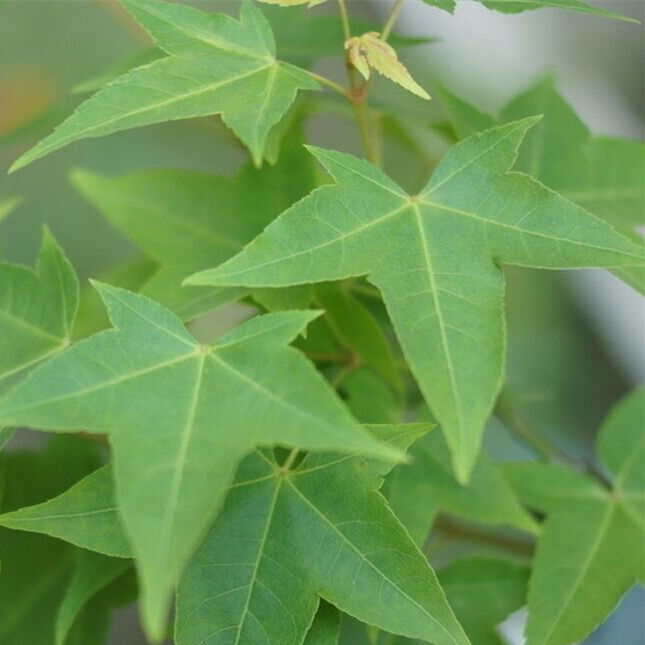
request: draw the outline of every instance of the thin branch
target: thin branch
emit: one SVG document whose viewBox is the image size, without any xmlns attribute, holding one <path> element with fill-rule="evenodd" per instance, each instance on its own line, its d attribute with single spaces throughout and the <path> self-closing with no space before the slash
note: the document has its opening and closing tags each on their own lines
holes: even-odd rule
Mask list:
<svg viewBox="0 0 645 645">
<path fill-rule="evenodd" d="M 508 396 L 502 393 L 499 398 L 495 409 L 495 413 L 508 429 L 520 438 L 538 454 L 543 461 L 553 461 L 563 463 L 576 468 L 582 468 L 607 490 L 613 490 L 613 483 L 590 461 L 585 459 L 581 461 L 572 458 L 558 447 L 540 434 L 513 406 L 508 400 Z"/>
<path fill-rule="evenodd" d="M 343 27 L 344 37 L 346 41 L 352 37 L 351 30 L 348 13 L 346 5 L 345 0 L 338 0 L 339 8 Z"/>
<path fill-rule="evenodd" d="M 382 41 L 387 41 L 396 22 L 403 6 L 405 0 L 396 0 L 387 18 L 380 37 Z"/>
<path fill-rule="evenodd" d="M 350 101 L 354 101 L 351 92 L 347 89 L 334 81 L 324 76 L 318 74 L 309 70 L 304 70 L 307 74 L 320 83 L 329 87 L 335 91 L 343 96 Z"/>
<path fill-rule="evenodd" d="M 464 525 L 442 515 L 435 521 L 435 528 L 443 539 L 464 539 L 473 540 L 481 543 L 500 548 L 530 559 L 533 554 L 535 546 L 533 539 L 525 539 L 509 535 L 503 535 L 499 533 L 493 533 L 475 526 Z M 428 548 L 433 551 L 431 542 Z"/>
</svg>

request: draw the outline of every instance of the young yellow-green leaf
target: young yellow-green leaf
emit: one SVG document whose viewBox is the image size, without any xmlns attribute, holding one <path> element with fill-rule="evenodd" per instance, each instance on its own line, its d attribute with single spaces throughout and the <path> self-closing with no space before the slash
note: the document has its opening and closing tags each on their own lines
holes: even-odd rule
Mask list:
<svg viewBox="0 0 645 645">
<path fill-rule="evenodd" d="M 351 38 L 344 44 L 348 51 L 350 61 L 362 75 L 365 79 L 369 79 L 371 68 L 421 98 L 430 99 L 429 95 L 413 79 L 406 68 L 399 60 L 395 49 L 388 43 L 381 39 L 378 32 L 369 32 L 359 36 Z"/>
<path fill-rule="evenodd" d="M 626 21 L 629 22 L 637 22 L 635 19 L 593 6 L 580 0 L 476 0 L 488 8 L 502 13 L 511 14 L 518 13 L 523 11 L 544 8 L 557 8 Z M 444 10 L 453 13 L 456 7 L 456 0 L 422 0 L 426 3 Z"/>
<path fill-rule="evenodd" d="M 115 178 L 106 178 L 83 171 L 72 173 L 72 180 L 77 189 L 103 213 L 112 224 L 161 267 L 143 287 L 142 292 L 171 309 L 184 320 L 195 318 L 211 309 L 247 294 L 249 290 L 237 288 L 219 289 L 181 287 L 182 282 L 189 274 L 226 260 L 238 252 L 281 212 L 307 194 L 315 185 L 313 162 L 302 146 L 298 124 L 284 140 L 280 160 L 276 165 L 258 170 L 249 163 L 232 179 L 199 172 L 172 170 L 153 170 Z"/>
<path fill-rule="evenodd" d="M 303 645 L 338 645 L 340 633 L 340 614 L 336 608 L 323 600 L 321 600 L 312 624 L 308 631 L 305 639 Z"/>
<path fill-rule="evenodd" d="M 261 164 L 266 139 L 272 127 L 285 115 L 300 89 L 318 89 L 318 83 L 305 71 L 276 59 L 275 44 L 270 26 L 259 10 L 248 0 L 243 1 L 239 22 L 224 14 L 209 15 L 182 3 L 167 3 L 160 0 L 121 0 L 125 7 L 169 56 L 137 68 L 110 82 L 84 103 L 50 135 L 16 161 L 10 171 L 16 170 L 51 152 L 80 139 L 102 136 L 123 130 L 165 121 L 220 114 L 224 122 L 247 146 L 256 165 Z"/>
<path fill-rule="evenodd" d="M 58 609 L 55 626 L 55 645 L 65 645 L 74 624 L 88 603 L 95 595 L 122 574 L 131 564 L 126 560 L 108 557 L 89 551 L 83 550 L 78 552 L 74 572 Z"/>
<path fill-rule="evenodd" d="M 46 357 L 56 353 L 69 344 L 78 305 L 78 283 L 73 268 L 50 233 L 45 229 L 41 250 L 35 271 L 26 267 L 0 262 L 0 388 L 2 382 L 32 366 Z"/>
<path fill-rule="evenodd" d="M 248 321 L 211 346 L 201 346 L 172 313 L 145 297 L 104 285 L 97 285 L 115 328 L 82 341 L 35 370 L 0 402 L 0 422 L 46 430 L 108 433 L 114 452 L 119 507 L 135 552 L 142 581 L 144 624 L 153 638 L 161 637 L 172 587 L 217 512 L 218 505 L 240 457 L 257 443 L 289 445 L 307 449 L 330 449 L 365 452 L 386 459 L 398 458 L 398 453 L 376 442 L 357 425 L 328 385 L 299 352 L 286 346 L 319 313 L 307 311 L 265 315 Z"/>
<path fill-rule="evenodd" d="M 505 620 L 509 615 L 523 607 L 526 601 L 526 589 L 530 570 L 527 566 L 506 560 L 484 557 L 470 557 L 453 561 L 449 566 L 438 572 L 438 577 L 450 604 L 472 642 L 477 645 L 501 645 L 505 643 L 494 628 Z"/>
<path fill-rule="evenodd" d="M 393 510 L 418 544 L 423 545 L 428 537 L 436 514 L 440 511 L 485 524 L 510 526 L 533 533 L 537 532 L 537 525 L 531 517 L 521 506 L 514 492 L 488 456 L 482 452 L 476 462 L 469 483 L 462 486 L 456 480 L 450 468 L 450 454 L 444 439 L 439 433 L 432 433 L 416 442 L 410 451 L 412 463 L 404 468 L 396 467 L 389 476 L 386 485 L 386 496 Z"/>
<path fill-rule="evenodd" d="M 553 78 L 547 77 L 514 99 L 502 110 L 501 121 L 509 121 L 539 113 L 544 117 L 528 134 L 518 156 L 517 169 L 527 173 L 581 206 L 607 221 L 638 244 L 643 244 L 642 237 L 632 229 L 645 223 L 645 143 L 638 141 L 594 136 L 556 89 Z M 480 112 L 444 88 L 440 88 L 441 100 L 460 138 L 475 132 L 489 127 L 495 122 L 493 118 Z M 645 268 L 623 267 L 613 272 L 641 292 L 645 292 Z"/>
<path fill-rule="evenodd" d="M 529 618 L 526 630 L 529 645 L 565 645 L 582 640 L 606 618 L 629 588 L 639 580 L 645 580 L 645 437 L 645 389 L 639 389 L 618 404 L 600 429 L 597 448 L 599 456 L 612 476 L 613 490 L 606 489 L 584 475 L 554 465 L 533 463 L 506 466 L 505 473 L 522 498 L 532 507 L 548 513 L 538 545 L 529 586 Z"/>
<path fill-rule="evenodd" d="M 365 275 L 382 293 L 403 351 L 435 418 L 439 421 L 452 452 L 453 465 L 459 481 L 466 482 L 477 457 L 484 424 L 490 413 L 503 378 L 505 331 L 503 307 L 504 282 L 500 263 L 551 268 L 645 264 L 645 251 L 616 232 L 609 225 L 525 175 L 510 171 L 525 132 L 537 122 L 533 117 L 473 135 L 452 148 L 437 167 L 428 185 L 417 196 L 410 196 L 376 167 L 346 154 L 314 148 L 312 152 L 333 176 L 337 184 L 320 188 L 285 212 L 243 251 L 219 267 L 190 276 L 187 283 L 224 286 L 279 287 Z"/>
<path fill-rule="evenodd" d="M 207 537 L 186 570 L 179 587 L 175 637 L 177 645 L 195 645 L 216 639 L 241 645 L 300 645 L 317 609 L 319 597 L 354 616 L 381 629 L 441 645 L 465 644 L 469 642 L 449 607 L 431 568 L 377 491 L 383 469 L 372 470 L 370 464 L 361 458 L 336 455 L 308 455 L 297 468 L 285 475 L 269 455 L 256 453 L 244 460 L 223 509 Z M 381 428 L 378 436 L 405 439 L 411 431 L 416 437 L 425 428 Z"/>
</svg>

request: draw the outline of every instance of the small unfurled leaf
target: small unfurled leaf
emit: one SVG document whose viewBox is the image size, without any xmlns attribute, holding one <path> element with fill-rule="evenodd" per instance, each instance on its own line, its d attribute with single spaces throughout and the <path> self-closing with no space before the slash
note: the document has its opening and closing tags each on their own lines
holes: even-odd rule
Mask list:
<svg viewBox="0 0 645 645">
<path fill-rule="evenodd" d="M 537 531 L 537 524 L 522 507 L 512 489 L 490 458 L 483 451 L 474 466 L 470 481 L 467 485 L 459 485 L 450 468 L 448 447 L 440 433 L 432 433 L 416 442 L 410 451 L 412 463 L 404 468 L 396 467 L 386 481 L 386 495 L 393 510 L 419 545 L 423 545 L 429 534 L 436 515 L 440 511 L 477 522 L 497 526 L 505 525 L 533 533 Z"/>
<path fill-rule="evenodd" d="M 247 146 L 256 165 L 261 165 L 266 139 L 271 129 L 286 114 L 300 89 L 319 89 L 318 83 L 305 71 L 276 59 L 275 44 L 270 26 L 259 10 L 248 0 L 243 3 L 239 22 L 224 14 L 210 15 L 182 3 L 168 3 L 157 0 L 123 0 L 124 5 L 169 56 L 137 68 L 107 84 L 86 101 L 51 134 L 17 160 L 10 170 L 16 170 L 53 151 L 81 139 L 102 136 L 123 130 L 166 121 L 220 114 L 224 122 Z"/>
<path fill-rule="evenodd" d="M 51 234 L 45 229 L 41 250 L 35 271 L 26 267 L 0 262 L 0 391 L 10 377 L 23 372 L 43 359 L 56 353 L 69 344 L 78 305 L 78 282 L 73 268 Z"/>
<path fill-rule="evenodd" d="M 511 614 L 525 605 L 527 584 L 530 570 L 528 566 L 501 559 L 482 557 L 470 557 L 453 561 L 449 566 L 438 572 L 438 577 L 450 604 L 473 644 L 480 645 L 503 645 L 504 641 L 494 629 Z"/>
<path fill-rule="evenodd" d="M 645 264 L 645 251 L 615 231 L 611 226 L 524 174 L 510 172 L 524 135 L 539 119 L 529 118 L 475 134 L 450 149 L 421 193 L 412 197 L 374 165 L 342 153 L 312 148 L 313 153 L 335 179 L 335 185 L 319 188 L 277 218 L 272 224 L 240 253 L 219 267 L 190 276 L 187 283 L 223 286 L 279 287 L 365 276 L 380 289 L 408 363 L 451 448 L 454 469 L 460 482 L 466 482 L 478 455 L 482 432 L 503 378 L 505 331 L 503 306 L 504 280 L 500 263 L 557 269 L 591 266 L 613 267 Z"/>
<path fill-rule="evenodd" d="M 64 645 L 77 619 L 87 604 L 95 595 L 128 569 L 130 563 L 126 560 L 108 557 L 89 551 L 83 550 L 78 552 L 73 575 L 66 589 L 57 614 L 55 626 L 55 645 Z"/>
<path fill-rule="evenodd" d="M 144 624 L 154 638 L 162 636 L 169 599 L 176 580 L 212 521 L 239 459 L 256 444 L 279 444 L 308 449 L 360 452 L 395 460 L 401 456 L 391 448 L 380 444 L 358 426 L 328 385 L 300 353 L 287 346 L 319 312 L 304 311 L 269 314 L 248 321 L 211 346 L 200 345 L 171 312 L 144 297 L 105 285 L 97 285 L 115 328 L 81 341 L 34 371 L 0 402 L 0 423 L 64 432 L 83 430 L 109 434 L 114 453 L 119 507 L 137 560 L 142 583 Z"/>
<path fill-rule="evenodd" d="M 399 60 L 395 49 L 385 41 L 381 39 L 378 32 L 369 32 L 360 36 L 351 38 L 344 44 L 349 54 L 350 61 L 366 80 L 370 78 L 370 69 L 374 69 L 381 74 L 421 98 L 430 99 L 426 91 L 415 82 L 405 67 Z"/>
<path fill-rule="evenodd" d="M 613 490 L 608 490 L 589 477 L 560 466 L 538 463 L 513 464 L 505 467 L 505 473 L 527 505 L 548 514 L 539 540 L 530 580 L 528 601 L 529 615 L 526 631 L 528 645 L 568 645 L 582 640 L 606 618 L 629 588 L 637 582 L 645 579 L 645 472 L 645 389 L 640 389 L 628 396 L 615 407 L 601 428 L 598 437 L 597 452 L 612 478 Z"/>
<path fill-rule="evenodd" d="M 303 147 L 298 123 L 284 139 L 280 159 L 276 165 L 259 170 L 248 164 L 232 179 L 201 172 L 170 170 L 154 170 L 113 178 L 102 177 L 85 171 L 75 171 L 71 178 L 76 188 L 101 211 L 111 223 L 150 258 L 159 264 L 159 269 L 144 284 L 142 292 L 171 309 L 184 320 L 189 320 L 247 294 L 249 290 L 237 288 L 220 289 L 182 287 L 182 281 L 191 273 L 212 266 L 213 262 L 224 261 L 240 250 L 282 211 L 307 194 L 315 185 L 313 161 Z M 265 293 L 263 297 L 267 299 L 272 296 Z"/>
</svg>

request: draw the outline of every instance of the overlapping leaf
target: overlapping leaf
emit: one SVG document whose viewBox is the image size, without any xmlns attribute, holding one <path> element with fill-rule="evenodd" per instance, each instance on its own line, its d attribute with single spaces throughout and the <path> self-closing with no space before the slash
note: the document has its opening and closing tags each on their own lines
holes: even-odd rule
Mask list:
<svg viewBox="0 0 645 645">
<path fill-rule="evenodd" d="M 78 305 L 78 283 L 73 269 L 63 252 L 49 232 L 45 230 L 40 254 L 35 271 L 28 268 L 7 263 L 0 263 L 0 390 L 4 382 L 45 358 L 59 351 L 69 344 Z"/>
<path fill-rule="evenodd" d="M 191 276 L 187 283 L 225 286 L 278 287 L 364 275 L 380 289 L 410 366 L 435 417 L 441 424 L 452 453 L 455 472 L 462 483 L 467 479 L 478 454 L 482 430 L 502 381 L 504 352 L 503 277 L 499 263 L 546 268 L 641 265 L 645 263 L 645 252 L 599 219 L 525 175 L 511 172 L 521 140 L 537 119 L 531 118 L 487 130 L 458 144 L 444 157 L 427 186 L 417 196 L 410 196 L 376 167 L 345 154 L 313 148 L 312 152 L 334 177 L 337 185 L 320 188 L 285 212 L 239 254 L 217 268 Z"/>
<path fill-rule="evenodd" d="M 130 564 L 127 560 L 111 558 L 89 551 L 78 551 L 74 572 L 59 606 L 55 626 L 55 645 L 65 645 L 76 621 L 94 597 L 129 568 Z M 94 638 L 96 634 L 96 625 L 93 625 L 92 633 Z"/>
<path fill-rule="evenodd" d="M 436 515 L 440 511 L 485 524 L 510 526 L 533 533 L 537 530 L 536 524 L 527 512 L 523 510 L 514 492 L 488 456 L 484 452 L 480 455 L 473 469 L 470 482 L 465 486 L 460 485 L 454 477 L 449 465 L 449 451 L 441 435 L 433 433 L 417 441 L 410 451 L 412 462 L 409 466 L 395 468 L 387 480 L 386 495 L 393 510 L 418 544 L 423 545 L 429 534 Z"/>
<path fill-rule="evenodd" d="M 547 519 L 539 540 L 529 587 L 529 619 L 526 630 L 529 645 L 565 645 L 582 640 L 610 613 L 627 590 L 638 580 L 645 580 L 645 437 L 645 389 L 633 393 L 618 404 L 600 429 L 597 447 L 598 454 L 612 477 L 613 490 L 608 490 L 588 477 L 556 465 L 529 463 L 508 466 L 505 471 L 510 481 L 527 505 L 547 513 Z"/>
<path fill-rule="evenodd" d="M 597 7 L 579 0 L 478 0 L 481 4 L 490 9 L 509 14 L 517 13 L 528 10 L 533 10 L 541 8 L 553 8 L 562 9 L 632 22 L 636 22 L 633 18 L 627 17 L 608 10 Z M 422 0 L 426 3 L 444 10 L 453 13 L 457 5 L 457 0 Z"/>
<path fill-rule="evenodd" d="M 501 112 L 500 121 L 509 121 L 535 114 L 542 114 L 543 118 L 527 136 L 518 156 L 517 167 L 596 215 L 604 219 L 637 243 L 643 244 L 642 237 L 632 229 L 645 224 L 645 146 L 643 142 L 602 136 L 595 137 L 558 92 L 553 78 L 547 77 L 511 101 Z M 459 137 L 466 137 L 472 133 L 492 126 L 495 120 L 441 87 L 441 98 Z M 625 267 L 613 271 L 640 292 L 645 291 L 645 268 Z"/>
<path fill-rule="evenodd" d="M 212 346 L 201 346 L 169 311 L 144 297 L 104 285 L 98 285 L 115 329 L 94 335 L 41 366 L 0 402 L 0 422 L 56 431 L 84 430 L 109 434 L 115 455 L 119 505 L 138 561 L 143 586 L 144 618 L 148 630 L 156 637 L 160 635 L 172 586 L 211 522 L 239 458 L 256 444 L 278 443 L 312 449 L 359 450 L 393 459 L 395 451 L 380 445 L 360 429 L 322 378 L 296 350 L 285 347 L 318 314 L 314 312 L 289 312 L 258 317 L 242 325 Z"/>
<path fill-rule="evenodd" d="M 122 232 L 148 256 L 159 264 L 160 268 L 144 286 L 142 292 L 171 309 L 184 320 L 191 319 L 215 307 L 245 295 L 246 289 L 218 289 L 181 287 L 182 280 L 192 272 L 212 266 L 213 262 L 224 261 L 240 250 L 282 211 L 308 193 L 314 186 L 314 170 L 311 158 L 302 147 L 302 141 L 297 125 L 285 139 L 280 160 L 276 165 L 259 170 L 248 164 L 232 180 L 201 172 L 166 170 L 149 171 L 117 178 L 106 178 L 78 170 L 72 175 L 73 183 L 84 196 L 97 206 L 115 227 Z"/>
<path fill-rule="evenodd" d="M 262 161 L 266 139 L 271 129 L 285 115 L 300 89 L 318 89 L 318 83 L 305 71 L 276 59 L 275 44 L 270 26 L 259 10 L 248 0 L 242 4 L 239 22 L 223 14 L 210 15 L 180 3 L 166 3 L 159 0 L 123 0 L 123 4 L 169 56 L 137 68 L 109 83 L 84 103 L 50 135 L 18 159 L 11 168 L 16 170 L 51 152 L 80 139 L 102 136 L 122 130 L 166 121 L 218 114 L 248 148 L 257 166 Z"/>
<path fill-rule="evenodd" d="M 501 645 L 505 643 L 494 629 L 511 614 L 524 606 L 526 599 L 526 592 L 529 570 L 528 566 L 505 560 L 482 557 L 472 557 L 456 560 L 437 574 L 450 603 L 472 642 L 478 645 Z"/>
<path fill-rule="evenodd" d="M 373 31 L 348 39 L 345 45 L 348 51 L 349 60 L 365 79 L 370 79 L 371 68 L 416 95 L 425 99 L 431 98 L 424 89 L 416 83 L 404 65 L 400 62 L 396 51 L 391 45 L 381 38 L 379 33 Z"/>
<path fill-rule="evenodd" d="M 0 528 L 0 555 L 2 570 L 0 577 L 0 641 L 5 645 L 22 645 L 27 644 L 54 645 L 54 627 L 58 608 L 74 566 L 74 548 L 43 535 L 24 535 Z M 2 467 L 4 482 L 4 493 L 2 497 L 2 511 L 10 511 L 18 507 L 39 502 L 63 491 L 76 480 L 98 465 L 98 458 L 94 445 L 74 437 L 55 437 L 43 452 L 19 452 L 3 456 Z M 98 628 L 95 642 L 100 645 L 102 641 Z"/>
<path fill-rule="evenodd" d="M 377 462 L 336 454 L 308 455 L 296 469 L 286 472 L 268 451 L 256 451 L 242 462 L 223 509 L 179 583 L 176 638 L 177 645 L 196 645 L 206 639 L 249 645 L 264 641 L 281 645 L 299 645 L 307 633 L 312 643 L 334 643 L 338 618 L 323 603 L 309 632 L 320 598 L 382 628 L 438 644 L 468 643 L 446 602 L 432 570 L 377 491 L 389 467 Z M 115 505 L 110 468 L 103 468 L 50 502 L 0 517 L 0 523 L 19 529 L 44 532 L 92 549 L 93 540 L 104 551 L 107 517 L 111 523 L 111 552 L 125 543 L 117 512 L 104 513 Z M 403 449 L 429 429 L 427 423 L 404 426 L 371 426 L 374 435 Z M 101 493 L 97 495 L 96 476 L 102 479 Z M 51 515 L 66 515 L 64 523 Z M 30 517 L 31 523 L 16 521 Z"/>
</svg>

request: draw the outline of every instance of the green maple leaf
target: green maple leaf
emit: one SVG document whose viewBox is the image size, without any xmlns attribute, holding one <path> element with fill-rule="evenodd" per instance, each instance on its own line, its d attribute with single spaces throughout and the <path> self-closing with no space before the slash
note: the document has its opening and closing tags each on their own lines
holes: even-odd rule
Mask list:
<svg viewBox="0 0 645 645">
<path fill-rule="evenodd" d="M 309 311 L 280 313 L 257 317 L 235 329 L 212 346 L 201 346 L 168 310 L 142 296 L 104 285 L 97 285 L 115 329 L 91 336 L 35 370 L 0 402 L 0 422 L 49 430 L 108 433 L 115 456 L 119 506 L 137 558 L 142 583 L 144 623 L 151 634 L 160 638 L 171 588 L 217 512 L 218 504 L 241 457 L 256 444 L 283 444 L 310 449 L 360 450 L 391 460 L 399 453 L 377 443 L 359 427 L 324 380 L 298 351 L 285 346 L 319 313 Z"/>
<path fill-rule="evenodd" d="M 73 268 L 50 233 L 45 229 L 41 250 L 35 271 L 29 268 L 8 263 L 0 263 L 0 384 L 23 372 L 45 358 L 58 352 L 69 344 L 78 305 L 78 282 Z"/>
<path fill-rule="evenodd" d="M 66 589 L 57 612 L 55 627 L 55 645 L 65 645 L 68 641 L 73 626 L 95 596 L 127 570 L 131 563 L 123 559 L 111 558 L 86 550 L 82 550 L 78 552 L 73 575 Z"/>
<path fill-rule="evenodd" d="M 565 645 L 582 640 L 606 618 L 629 588 L 639 580 L 645 581 L 645 444 L 643 432 L 645 425 L 645 390 L 641 389 L 631 394 L 616 406 L 598 433 L 597 452 L 612 477 L 612 489 L 608 490 L 587 476 L 561 466 L 537 463 L 509 465 L 505 471 L 510 481 L 527 505 L 547 513 L 547 518 L 539 539 L 529 586 L 529 618 L 526 630 L 529 645 Z"/>
<path fill-rule="evenodd" d="M 322 598 L 351 615 L 389 631 L 439 644 L 469 643 L 446 602 L 432 570 L 377 491 L 386 468 L 375 468 L 360 458 L 335 455 L 308 455 L 296 469 L 285 476 L 269 455 L 254 454 L 243 463 L 222 512 L 185 573 L 178 590 L 176 637 L 177 645 L 195 645 L 218 634 L 232 638 L 241 645 L 263 642 L 285 645 L 300 644 Z M 408 443 L 427 427 L 375 427 L 380 437 Z"/>
<path fill-rule="evenodd" d="M 242 461 L 221 514 L 180 580 L 176 624 L 177 645 L 195 645 L 221 628 L 236 636 L 240 645 L 257 643 L 264 629 L 271 644 L 296 645 L 302 642 L 322 597 L 335 606 L 385 629 L 439 644 L 468 643 L 443 596 L 432 570 L 377 491 L 389 466 L 357 457 L 335 454 L 309 454 L 295 470 L 285 472 L 268 451 L 256 451 Z M 111 466 L 107 466 L 89 475 L 60 496 L 42 504 L 0 516 L 0 525 L 16 529 L 45 533 L 87 548 L 128 556 L 127 540 L 117 513 Z M 403 449 L 429 429 L 428 423 L 399 426 L 370 426 L 375 436 Z M 316 618 L 326 645 L 337 631 L 337 616 L 325 609 L 325 616 Z"/>
<path fill-rule="evenodd" d="M 137 68 L 109 83 L 84 103 L 50 135 L 16 161 L 9 171 L 14 171 L 53 151 L 80 139 L 102 136 L 127 129 L 172 120 L 220 114 L 224 122 L 247 146 L 256 165 L 261 163 L 267 136 L 274 125 L 284 116 L 300 89 L 318 89 L 318 83 L 305 71 L 276 59 L 275 44 L 270 26 L 259 10 L 248 0 L 243 3 L 239 22 L 223 14 L 209 15 L 186 5 L 155 0 L 122 0 L 123 4 L 169 56 Z"/>
<path fill-rule="evenodd" d="M 302 645 L 338 645 L 340 634 L 340 615 L 337 609 L 325 601 L 321 601 L 312 624 Z"/>
<path fill-rule="evenodd" d="M 637 243 L 643 244 L 642 236 L 633 229 L 645 224 L 645 148 L 644 142 L 602 136 L 594 136 L 556 89 L 554 79 L 547 77 L 511 101 L 500 113 L 500 121 L 511 121 L 537 113 L 543 114 L 543 119 L 528 134 L 519 154 L 516 168 L 534 177 L 609 223 Z M 492 117 L 481 112 L 444 88 L 440 88 L 441 99 L 459 137 L 466 137 L 472 133 L 492 126 L 496 122 Z M 640 292 L 645 292 L 645 270 L 641 267 L 623 267 L 613 272 Z"/>
<path fill-rule="evenodd" d="M 501 645 L 505 643 L 494 628 L 505 620 L 509 615 L 524 606 L 526 599 L 526 589 L 529 573 L 529 567 L 506 560 L 484 557 L 469 557 L 453 561 L 449 566 L 438 572 L 439 580 L 454 611 L 472 642 L 478 645 Z"/>
<path fill-rule="evenodd" d="M 54 628 L 58 607 L 63 597 L 66 583 L 73 570 L 75 550 L 67 544 L 43 535 L 25 535 L 0 528 L 0 555 L 2 570 L 0 577 L 0 642 L 7 645 L 54 645 Z M 15 452 L 4 455 L 1 464 L 4 487 L 1 506 L 3 513 L 19 507 L 37 503 L 53 495 L 57 495 L 99 464 L 96 446 L 77 437 L 54 437 L 42 452 Z M 97 636 L 97 645 L 101 643 Z"/>
<path fill-rule="evenodd" d="M 72 180 L 77 189 L 102 212 L 111 223 L 160 266 L 143 287 L 141 292 L 171 309 L 184 320 L 192 319 L 216 307 L 246 295 L 249 290 L 237 288 L 218 289 L 181 287 L 182 282 L 189 274 L 226 260 L 239 251 L 282 211 L 307 194 L 316 184 L 311 156 L 303 149 L 300 128 L 297 123 L 285 140 L 279 162 L 274 166 L 259 170 L 248 164 L 232 179 L 201 172 L 170 170 L 154 170 L 113 178 L 102 177 L 85 171 L 74 171 Z"/>
<path fill-rule="evenodd" d="M 616 19 L 629 22 L 639 22 L 631 17 L 621 15 L 614 12 L 599 8 L 579 0 L 477 0 L 487 8 L 503 13 L 511 14 L 543 8 L 556 8 Z M 458 0 L 422 0 L 426 3 L 444 10 L 453 14 Z"/>
<path fill-rule="evenodd" d="M 458 483 L 450 469 L 448 448 L 441 435 L 433 433 L 415 443 L 410 452 L 412 463 L 404 468 L 396 467 L 389 476 L 386 485 L 386 495 L 393 510 L 418 544 L 424 545 L 437 514 L 441 511 L 477 522 L 492 525 L 508 525 L 534 534 L 537 530 L 536 523 L 522 507 L 512 489 L 491 459 L 483 451 L 476 462 L 469 483 L 463 486 Z"/>
<path fill-rule="evenodd" d="M 320 188 L 285 212 L 243 251 L 219 267 L 191 276 L 186 283 L 224 286 L 279 287 L 365 275 L 382 293 L 403 351 L 435 418 L 440 422 L 452 452 L 455 471 L 460 482 L 466 481 L 478 454 L 482 431 L 502 382 L 505 345 L 503 305 L 504 279 L 499 263 L 548 268 L 645 264 L 645 252 L 602 221 L 525 175 L 510 171 L 525 132 L 537 122 L 533 117 L 476 134 L 452 148 L 437 167 L 428 185 L 417 196 L 409 196 L 395 182 L 369 163 L 341 153 L 319 149 L 311 150 L 338 183 Z"/>
</svg>

